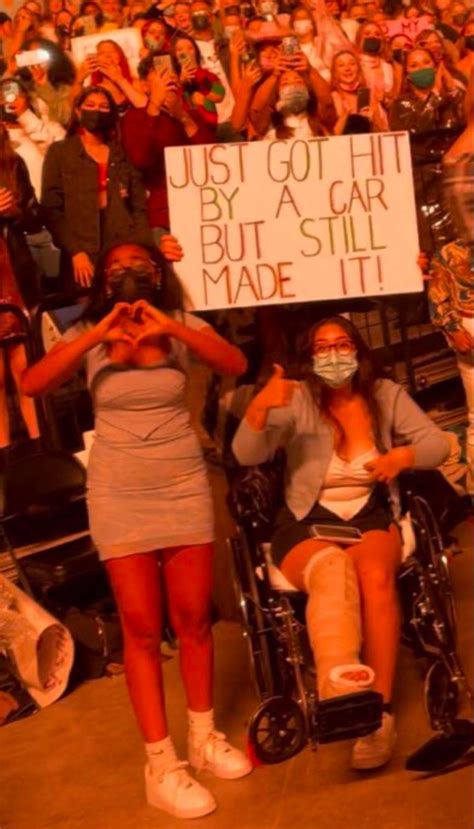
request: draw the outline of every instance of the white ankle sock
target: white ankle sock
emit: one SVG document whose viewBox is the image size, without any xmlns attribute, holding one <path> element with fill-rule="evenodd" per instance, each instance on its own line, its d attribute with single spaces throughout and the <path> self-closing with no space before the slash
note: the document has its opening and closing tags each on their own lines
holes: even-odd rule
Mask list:
<svg viewBox="0 0 474 829">
<path fill-rule="evenodd" d="M 149 743 L 145 743 L 145 749 L 148 761 L 152 769 L 158 771 L 162 771 L 178 759 L 177 758 L 176 752 L 172 741 L 169 735 L 161 740 Z"/>
<path fill-rule="evenodd" d="M 189 735 L 189 739 L 194 743 L 202 743 L 214 729 L 214 708 L 204 712 L 196 712 L 188 709 Z"/>
</svg>

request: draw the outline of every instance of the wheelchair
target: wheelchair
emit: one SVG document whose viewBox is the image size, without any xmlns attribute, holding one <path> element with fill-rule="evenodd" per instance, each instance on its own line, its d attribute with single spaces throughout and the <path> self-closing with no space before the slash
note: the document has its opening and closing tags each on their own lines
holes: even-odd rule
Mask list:
<svg viewBox="0 0 474 829">
<path fill-rule="evenodd" d="M 274 460 L 261 466 L 237 470 L 230 482 L 228 504 L 238 529 L 236 536 L 229 540 L 234 568 L 234 584 L 250 658 L 259 704 L 250 719 L 248 736 L 252 752 L 258 761 L 265 764 L 279 763 L 294 756 L 309 743 L 315 748 L 320 744 L 364 736 L 380 726 L 382 717 L 382 696 L 370 690 L 323 700 L 317 698 L 314 663 L 305 625 L 306 594 L 297 591 L 272 564 L 269 540 L 275 516 L 282 499 L 283 456 Z M 412 550 L 401 565 L 398 580 L 403 619 L 403 641 L 412 648 L 416 656 L 426 659 L 424 690 L 425 706 L 431 726 L 444 740 L 442 750 L 433 761 L 431 747 L 424 747 L 407 761 L 407 768 L 441 767 L 453 761 L 453 755 L 461 756 L 474 745 L 473 723 L 456 719 L 460 693 L 470 694 L 465 674 L 456 650 L 456 618 L 453 593 L 450 581 L 446 548 L 451 541 L 447 533 L 466 515 L 466 507 L 439 472 L 408 473 L 401 484 L 402 510 L 410 519 Z M 437 520 L 424 492 L 438 492 L 441 506 L 436 509 Z"/>
</svg>

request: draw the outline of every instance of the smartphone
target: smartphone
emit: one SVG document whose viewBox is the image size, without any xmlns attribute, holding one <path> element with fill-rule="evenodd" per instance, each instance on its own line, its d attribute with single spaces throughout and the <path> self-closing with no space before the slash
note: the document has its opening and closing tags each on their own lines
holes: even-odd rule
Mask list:
<svg viewBox="0 0 474 829">
<path fill-rule="evenodd" d="M 194 56 L 186 52 L 176 52 L 176 58 L 181 66 L 187 66 L 192 69 L 197 68 L 197 65 Z"/>
<path fill-rule="evenodd" d="M 50 60 L 50 56 L 47 50 L 41 49 L 29 50 L 31 51 L 20 52 L 16 54 L 15 59 L 18 68 L 28 67 L 46 63 Z"/>
<path fill-rule="evenodd" d="M 173 67 L 171 57 L 168 55 L 155 55 L 153 58 L 153 65 L 155 69 L 165 69 L 171 72 L 173 71 Z"/>
<path fill-rule="evenodd" d="M 371 90 L 367 87 L 363 87 L 358 89 L 357 94 L 357 111 L 359 112 L 364 109 L 370 106 Z"/>
<path fill-rule="evenodd" d="M 282 54 L 286 56 L 292 56 L 300 50 L 299 45 L 298 38 L 292 35 L 291 36 L 287 36 L 282 39 L 281 48 Z"/>
<path fill-rule="evenodd" d="M 248 44 L 247 44 L 245 52 L 241 56 L 241 60 L 242 64 L 248 64 L 254 61 L 257 61 L 257 54 L 255 50 Z"/>
<path fill-rule="evenodd" d="M 315 524 L 310 526 L 310 530 L 311 534 L 315 539 L 329 541 L 337 543 L 342 543 L 351 544 L 360 542 L 362 539 L 362 533 L 358 528 L 350 526 L 325 524 Z"/>
<path fill-rule="evenodd" d="M 6 115 L 14 115 L 15 113 L 11 106 L 17 99 L 21 91 L 21 86 L 14 80 L 3 82 L 1 89 L 1 94 L 4 102 L 3 106 L 3 110 Z"/>
</svg>

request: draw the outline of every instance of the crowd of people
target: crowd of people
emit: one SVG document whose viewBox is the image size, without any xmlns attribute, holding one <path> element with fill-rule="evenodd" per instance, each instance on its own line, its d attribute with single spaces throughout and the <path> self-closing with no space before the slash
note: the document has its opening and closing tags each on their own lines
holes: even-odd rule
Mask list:
<svg viewBox="0 0 474 829">
<path fill-rule="evenodd" d="M 181 671 L 188 701 L 190 763 L 227 779 L 250 773 L 251 762 L 215 729 L 212 698 L 212 642 L 210 616 L 213 526 L 212 507 L 201 449 L 190 423 L 185 401 L 185 377 L 192 361 L 199 360 L 214 371 L 235 376 L 246 372 L 246 357 L 204 321 L 184 311 L 181 290 L 169 262 L 180 259 L 186 240 L 171 237 L 163 151 L 170 146 L 409 130 L 421 251 L 433 319 L 456 352 L 469 404 L 468 458 L 474 464 L 473 360 L 474 320 L 472 217 L 473 114 L 474 12 L 465 0 L 401 0 L 168 0 L 150 5 L 149 0 L 28 0 L 0 17 L 0 299 L 9 309 L 1 315 L 0 446 L 10 443 L 4 380 L 7 361 L 11 366 L 29 435 L 37 438 L 38 426 L 31 397 L 53 390 L 84 364 L 95 411 L 95 440 L 88 467 L 88 506 L 92 534 L 113 586 L 124 631 L 126 676 L 132 703 L 147 746 L 146 782 L 148 802 L 178 817 L 194 817 L 214 811 L 214 796 L 183 769 L 168 734 L 160 662 L 162 605 L 166 594 L 171 622 L 180 640 Z M 282 445 L 287 451 L 286 503 L 278 518 L 273 541 L 274 558 L 291 584 L 308 592 L 308 628 L 318 668 L 320 697 L 371 686 L 383 695 L 383 727 L 356 743 L 351 764 L 358 769 L 377 768 L 390 760 L 396 738 L 391 699 L 400 626 L 394 579 L 402 550 L 387 488 L 405 468 L 438 466 L 449 452 L 446 438 L 398 385 L 378 377 L 366 345 L 347 319 L 336 316 L 310 329 L 302 354 L 299 380 L 286 378 L 279 364 L 249 406 L 234 441 L 234 455 L 241 464 L 261 463 Z M 45 249 L 60 251 L 60 288 L 91 290 L 84 316 L 41 361 L 27 369 L 24 335 L 11 306 L 26 310 L 36 304 L 45 284 L 41 277 Z M 319 521 L 355 527 L 361 538 L 349 547 L 310 538 L 307 527 Z M 116 33 L 133 29 L 138 52 L 128 59 Z M 74 42 L 94 34 L 94 50 L 79 52 Z M 455 195 L 448 210 L 443 198 Z"/>
</svg>

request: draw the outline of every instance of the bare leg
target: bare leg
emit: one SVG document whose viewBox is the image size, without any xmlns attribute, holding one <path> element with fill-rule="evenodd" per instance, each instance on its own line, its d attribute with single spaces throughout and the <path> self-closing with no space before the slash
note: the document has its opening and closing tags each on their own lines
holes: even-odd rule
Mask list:
<svg viewBox="0 0 474 829">
<path fill-rule="evenodd" d="M 10 443 L 10 434 L 8 412 L 6 392 L 5 361 L 4 349 L 2 347 L 0 350 L 0 448 L 6 448 Z"/>
<path fill-rule="evenodd" d="M 205 544 L 186 547 L 169 548 L 163 552 L 163 562 L 169 613 L 172 626 L 180 642 L 180 666 L 187 699 L 188 709 L 195 712 L 209 711 L 213 706 L 212 694 L 213 676 L 213 645 L 210 614 L 211 604 L 213 544 Z"/>
<path fill-rule="evenodd" d="M 21 376 L 27 366 L 27 358 L 25 346 L 21 343 L 8 346 L 8 355 L 13 378 L 17 389 L 21 412 L 30 438 L 34 439 L 40 436 L 38 423 L 34 401 L 33 399 L 24 395 L 21 391 Z"/>
<path fill-rule="evenodd" d="M 352 556 L 359 581 L 362 602 L 363 648 L 364 660 L 375 672 L 374 689 L 382 694 L 385 702 L 391 701 L 398 651 L 400 632 L 400 613 L 396 583 L 396 573 L 401 561 L 401 544 L 398 529 L 393 524 L 388 531 L 373 530 L 365 533 L 361 542 L 347 549 L 348 554 Z"/>
<path fill-rule="evenodd" d="M 131 701 L 140 727 L 146 743 L 151 743 L 166 738 L 168 731 L 165 709 L 160 650 L 162 634 L 162 600 L 159 567 L 157 553 L 143 553 L 116 559 L 111 559 L 106 562 L 107 569 L 112 585 L 123 627 L 124 641 L 124 658 L 127 683 Z"/>
</svg>

